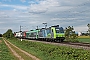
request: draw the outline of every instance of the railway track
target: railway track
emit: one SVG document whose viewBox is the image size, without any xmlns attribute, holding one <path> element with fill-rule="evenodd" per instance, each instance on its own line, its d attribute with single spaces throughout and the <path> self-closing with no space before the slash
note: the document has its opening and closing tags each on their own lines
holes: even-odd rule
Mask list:
<svg viewBox="0 0 90 60">
<path fill-rule="evenodd" d="M 62 46 L 68 46 L 74 48 L 79 48 L 87 50 L 90 50 L 90 43 L 78 43 L 66 42 L 58 43 L 54 42 L 50 42 L 42 41 L 33 40 L 29 40 L 27 41 L 37 42 L 41 42 L 42 43 L 55 45 Z M 25 40 L 25 39 L 24 38 L 24 40 Z"/>
<path fill-rule="evenodd" d="M 84 43 L 76 42 L 78 43 L 67 42 L 63 42 L 63 44 L 67 44 L 80 46 L 90 47 L 90 43 Z"/>
<path fill-rule="evenodd" d="M 60 44 L 72 47 L 73 48 L 80 48 L 86 50 L 90 50 L 90 43 L 78 43 L 66 42 L 68 43 L 64 42 L 62 43 L 60 43 Z"/>
</svg>

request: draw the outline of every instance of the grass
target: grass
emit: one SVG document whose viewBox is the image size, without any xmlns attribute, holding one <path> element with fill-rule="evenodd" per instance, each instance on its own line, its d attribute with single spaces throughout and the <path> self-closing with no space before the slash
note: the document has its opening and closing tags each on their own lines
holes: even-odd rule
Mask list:
<svg viewBox="0 0 90 60">
<path fill-rule="evenodd" d="M 90 43 L 90 37 L 88 36 L 79 36 L 78 38 L 79 42 Z"/>
<path fill-rule="evenodd" d="M 21 41 L 16 39 L 10 39 L 9 41 L 11 42 L 20 48 L 30 53 L 31 53 L 31 54 L 36 56 L 42 60 L 89 60 L 90 58 L 90 51 L 89 50 L 77 49 L 72 48 L 63 46 L 59 46 L 47 44 L 42 43 L 38 42 L 25 41 Z"/>
<path fill-rule="evenodd" d="M 2 38 L 0 38 L 0 60 L 16 60 L 14 57 L 14 55 L 13 57 L 10 51 L 5 44 Z"/>
</svg>

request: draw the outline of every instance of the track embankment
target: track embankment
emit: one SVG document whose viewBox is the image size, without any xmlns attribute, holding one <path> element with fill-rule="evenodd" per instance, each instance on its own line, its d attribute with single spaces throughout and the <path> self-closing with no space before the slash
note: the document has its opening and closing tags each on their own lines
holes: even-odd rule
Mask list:
<svg viewBox="0 0 90 60">
<path fill-rule="evenodd" d="M 32 40 L 26 40 L 28 41 L 37 42 L 41 42 L 42 43 L 55 45 L 62 46 L 73 47 L 71 48 L 81 49 L 79 48 L 86 50 L 90 50 L 90 43 L 69 43 L 63 42 L 59 43 L 51 42 L 42 41 Z M 25 40 L 24 38 L 23 40 Z"/>
<path fill-rule="evenodd" d="M 17 47 L 8 41 L 4 38 L 3 39 L 5 43 L 8 47 L 12 53 L 16 58 L 16 59 L 21 60 L 40 60 L 40 59 L 34 56 L 23 50 Z"/>
</svg>

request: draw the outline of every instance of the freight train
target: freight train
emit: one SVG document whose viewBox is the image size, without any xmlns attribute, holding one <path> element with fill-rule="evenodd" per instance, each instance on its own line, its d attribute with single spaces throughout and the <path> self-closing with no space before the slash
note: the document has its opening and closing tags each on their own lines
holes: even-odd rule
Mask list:
<svg viewBox="0 0 90 60">
<path fill-rule="evenodd" d="M 63 27 L 59 27 L 59 25 L 55 25 L 57 26 L 52 26 L 48 28 L 44 28 L 33 30 L 20 32 L 17 32 L 13 35 L 15 35 L 15 37 L 26 39 L 32 39 L 46 41 L 50 41 L 59 42 L 63 42 L 63 41 L 65 38 L 64 30 Z"/>
</svg>

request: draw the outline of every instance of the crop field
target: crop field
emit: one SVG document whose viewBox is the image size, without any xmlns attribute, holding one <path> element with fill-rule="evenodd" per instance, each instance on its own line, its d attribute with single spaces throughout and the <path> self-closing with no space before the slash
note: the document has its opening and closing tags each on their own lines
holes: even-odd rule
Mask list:
<svg viewBox="0 0 90 60">
<path fill-rule="evenodd" d="M 15 57 L 11 55 L 11 53 L 7 47 L 1 37 L 0 39 L 0 60 L 16 60 L 13 58 Z"/>
<path fill-rule="evenodd" d="M 77 38 L 90 38 L 90 36 L 80 36 Z"/>
<path fill-rule="evenodd" d="M 78 38 L 79 42 L 81 42 L 90 43 L 90 37 L 88 36 L 79 36 Z"/>
<path fill-rule="evenodd" d="M 21 41 L 16 39 L 9 39 L 9 41 L 17 46 L 22 49 L 37 57 L 41 59 L 42 60 L 89 60 L 90 58 L 90 51 L 88 50 L 78 49 L 70 48 L 72 47 L 59 46 L 47 44 L 42 43 L 38 42 L 24 41 L 25 40 Z"/>
</svg>

